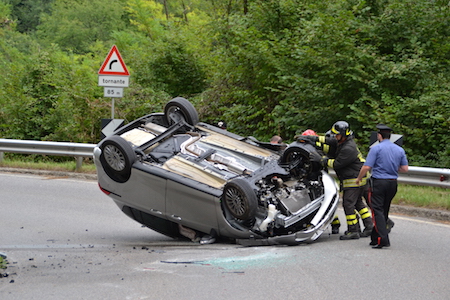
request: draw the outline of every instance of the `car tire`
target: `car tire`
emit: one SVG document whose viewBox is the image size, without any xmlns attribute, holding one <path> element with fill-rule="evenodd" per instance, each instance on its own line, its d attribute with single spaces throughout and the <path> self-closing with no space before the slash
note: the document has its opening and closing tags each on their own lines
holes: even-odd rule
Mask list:
<svg viewBox="0 0 450 300">
<path fill-rule="evenodd" d="M 127 182 L 131 175 L 131 168 L 134 163 L 137 159 L 137 157 L 133 149 L 129 143 L 125 140 L 119 136 L 115 135 L 105 139 L 102 143 L 100 149 L 101 147 L 102 152 L 100 156 L 100 161 L 106 174 L 113 180 L 117 182 L 122 183 Z"/>
<path fill-rule="evenodd" d="M 167 103 L 164 109 L 165 116 L 167 121 L 169 125 L 173 125 L 173 124 L 178 122 L 183 119 L 188 125 L 195 126 L 199 121 L 199 119 L 197 111 L 193 105 L 186 99 L 181 97 L 176 97 Z"/>
<path fill-rule="evenodd" d="M 296 165 L 291 171 L 291 175 L 297 176 L 301 176 L 306 174 L 310 172 L 310 166 L 309 153 L 303 147 L 295 145 L 295 142 L 286 148 L 282 155 L 280 160 L 281 164 L 285 164 Z"/>
<path fill-rule="evenodd" d="M 246 220 L 253 219 L 256 213 L 257 207 L 257 198 L 255 193 L 253 189 L 248 182 L 242 179 L 236 179 L 226 184 L 224 188 L 222 199 L 224 206 L 231 215 L 237 219 L 242 220 Z"/>
</svg>

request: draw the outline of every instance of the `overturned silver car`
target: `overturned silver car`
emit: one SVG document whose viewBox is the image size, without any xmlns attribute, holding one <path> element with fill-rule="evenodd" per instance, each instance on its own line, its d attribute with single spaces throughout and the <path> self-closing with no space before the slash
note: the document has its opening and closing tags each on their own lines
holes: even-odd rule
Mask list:
<svg viewBox="0 0 450 300">
<path fill-rule="evenodd" d="M 174 238 L 188 237 L 201 243 L 210 243 L 218 239 L 231 240 L 243 245 L 292 245 L 315 240 L 324 232 L 334 216 L 338 202 L 338 189 L 334 179 L 323 170 L 320 163 L 320 155 L 312 145 L 294 142 L 286 148 L 281 145 L 261 142 L 251 137 L 243 137 L 211 125 L 199 122 L 197 111 L 188 100 L 179 97 L 167 102 L 163 113 L 153 113 L 142 117 L 117 130 L 114 134 L 101 141 L 94 150 L 94 158 L 97 169 L 99 187 L 103 192 L 110 196 L 124 213 L 138 222 L 160 233 Z"/>
</svg>

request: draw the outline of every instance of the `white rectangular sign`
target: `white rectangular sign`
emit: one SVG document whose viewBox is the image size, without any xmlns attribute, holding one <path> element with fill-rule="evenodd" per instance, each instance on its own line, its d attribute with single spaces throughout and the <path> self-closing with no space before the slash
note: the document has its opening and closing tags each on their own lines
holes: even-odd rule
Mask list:
<svg viewBox="0 0 450 300">
<path fill-rule="evenodd" d="M 115 76 L 103 75 L 99 75 L 98 78 L 98 84 L 99 86 L 110 87 L 128 87 L 129 85 L 129 76 Z"/>
<path fill-rule="evenodd" d="M 119 98 L 123 97 L 123 88 L 119 87 L 120 88 L 114 87 L 104 87 L 104 97 Z"/>
</svg>

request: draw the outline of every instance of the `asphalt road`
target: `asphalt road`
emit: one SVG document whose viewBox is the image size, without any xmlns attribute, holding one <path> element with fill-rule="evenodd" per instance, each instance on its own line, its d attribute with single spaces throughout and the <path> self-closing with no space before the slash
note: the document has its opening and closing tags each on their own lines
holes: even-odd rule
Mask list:
<svg viewBox="0 0 450 300">
<path fill-rule="evenodd" d="M 209 245 L 200 245 L 189 242 L 173 240 L 141 226 L 123 214 L 107 196 L 100 192 L 95 181 L 53 177 L 0 173 L 0 252 L 7 256 L 8 268 L 0 272 L 5 276 L 0 279 L 0 299 L 191 299 L 346 299 L 353 298 L 376 299 L 450 299 L 450 225 L 422 218 L 392 215 L 395 225 L 390 236 L 392 247 L 380 250 L 371 249 L 368 238 L 341 242 L 338 235 L 325 234 L 315 243 L 288 247 L 243 247 L 234 244 L 220 243 Z M 338 212 L 342 222 L 345 218 L 340 208 Z"/>
</svg>

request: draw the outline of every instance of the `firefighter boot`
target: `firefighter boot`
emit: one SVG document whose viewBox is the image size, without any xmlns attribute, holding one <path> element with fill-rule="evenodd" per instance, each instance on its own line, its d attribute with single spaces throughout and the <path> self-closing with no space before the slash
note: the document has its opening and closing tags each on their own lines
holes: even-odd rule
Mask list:
<svg viewBox="0 0 450 300">
<path fill-rule="evenodd" d="M 373 224 L 370 226 L 366 226 L 360 235 L 360 237 L 367 237 L 371 236 L 371 235 L 373 228 Z"/>
<path fill-rule="evenodd" d="M 333 220 L 331 224 L 332 232 L 332 234 L 338 234 L 339 232 L 340 222 L 337 215 L 336 215 Z"/>
<path fill-rule="evenodd" d="M 356 229 L 355 233 L 356 232 L 358 232 L 361 237 L 361 235 L 362 233 L 359 221 L 359 215 L 358 218 L 356 225 L 355 223 Z M 344 235 L 348 234 L 350 231 L 348 230 L 344 232 Z"/>
<path fill-rule="evenodd" d="M 340 240 L 344 240 L 359 239 L 360 237 L 360 235 L 358 231 L 358 227 L 355 223 L 354 225 L 348 225 L 348 230 L 344 235 L 340 236 Z"/>
<path fill-rule="evenodd" d="M 395 223 L 389 218 L 388 218 L 386 227 L 388 232 L 389 234 L 392 228 L 393 228 Z"/>
<path fill-rule="evenodd" d="M 363 222 L 365 227 L 361 234 L 360 233 L 360 237 L 367 237 L 371 236 L 372 231 L 374 226 L 373 227 L 373 222 L 371 217 L 364 219 Z"/>
</svg>

